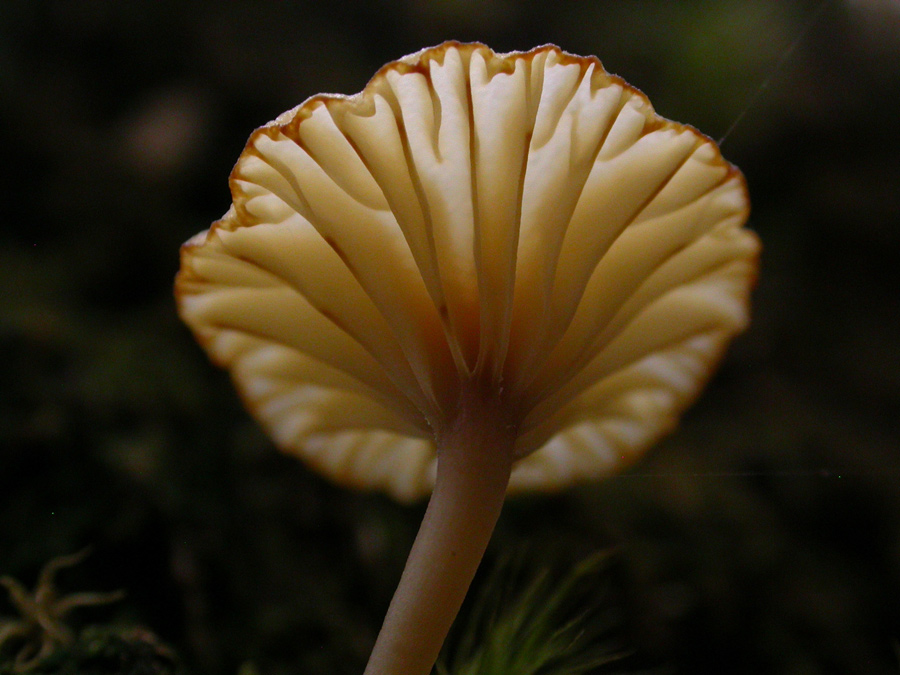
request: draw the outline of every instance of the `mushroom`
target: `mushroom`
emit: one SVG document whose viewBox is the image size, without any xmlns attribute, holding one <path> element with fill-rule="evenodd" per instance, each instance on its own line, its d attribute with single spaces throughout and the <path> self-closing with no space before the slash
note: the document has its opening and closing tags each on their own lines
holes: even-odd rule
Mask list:
<svg viewBox="0 0 900 675">
<path fill-rule="evenodd" d="M 623 468 L 668 430 L 701 389 L 731 339 L 746 326 L 759 249 L 757 237 L 743 227 L 750 209 L 744 180 L 711 140 L 694 129 L 657 117 L 645 95 L 604 70 L 597 58 L 572 56 L 552 45 L 501 55 L 482 45 L 449 42 L 388 63 L 357 96 L 316 95 L 252 134 L 230 177 L 233 205 L 222 219 L 184 244 L 176 288 L 180 314 L 216 363 L 229 369 L 248 407 L 280 446 L 341 484 L 384 491 L 404 502 L 431 494 L 424 519 L 369 662 L 367 675 L 423 675 L 430 671 L 487 545 L 508 490 L 557 489 Z"/>
</svg>

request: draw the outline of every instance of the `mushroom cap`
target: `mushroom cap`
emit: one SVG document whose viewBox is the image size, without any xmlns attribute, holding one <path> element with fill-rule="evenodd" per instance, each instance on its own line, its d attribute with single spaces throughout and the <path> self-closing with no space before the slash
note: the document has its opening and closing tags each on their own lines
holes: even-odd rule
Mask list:
<svg viewBox="0 0 900 675">
<path fill-rule="evenodd" d="M 658 117 L 644 94 L 604 70 L 597 58 L 572 56 L 551 45 L 500 55 L 483 45 L 449 42 L 385 65 L 357 96 L 316 95 L 252 134 L 229 179 L 234 203 L 222 219 L 184 244 L 176 288 L 180 314 L 216 363 L 229 369 L 244 400 L 278 445 L 341 484 L 385 491 L 401 501 L 428 495 L 436 473 L 435 434 L 455 416 L 461 391 L 473 384 L 494 392 L 519 430 L 510 490 L 558 488 L 620 469 L 669 430 L 703 387 L 730 340 L 747 325 L 749 297 L 757 272 L 759 241 L 744 227 L 750 203 L 743 176 L 700 131 Z"/>
</svg>

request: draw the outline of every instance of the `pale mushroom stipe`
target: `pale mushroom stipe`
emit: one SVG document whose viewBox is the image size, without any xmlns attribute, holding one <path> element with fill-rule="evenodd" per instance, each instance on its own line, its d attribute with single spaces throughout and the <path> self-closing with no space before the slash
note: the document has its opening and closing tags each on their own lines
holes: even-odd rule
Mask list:
<svg viewBox="0 0 900 675">
<path fill-rule="evenodd" d="M 403 502 L 431 495 L 426 513 L 370 660 L 367 675 L 424 675 L 430 671 L 486 548 L 508 491 L 556 489 L 622 469 L 671 428 L 700 391 L 732 338 L 746 326 L 759 252 L 757 236 L 744 228 L 750 205 L 742 173 L 723 159 L 715 143 L 694 129 L 658 117 L 642 93 L 605 71 L 597 59 L 572 56 L 553 46 L 499 55 L 483 45 L 449 42 L 387 64 L 357 96 L 316 95 L 252 134 L 229 179 L 234 204 L 220 221 L 185 244 L 175 288 L 180 313 L 214 361 L 229 370 L 248 407 L 281 447 L 341 484 L 385 491 Z"/>
</svg>

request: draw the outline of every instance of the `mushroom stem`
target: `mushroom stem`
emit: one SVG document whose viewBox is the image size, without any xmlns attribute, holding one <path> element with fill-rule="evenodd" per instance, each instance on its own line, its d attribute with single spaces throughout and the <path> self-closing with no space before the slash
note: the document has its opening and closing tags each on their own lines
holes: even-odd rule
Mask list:
<svg viewBox="0 0 900 675">
<path fill-rule="evenodd" d="M 419 531 L 365 671 L 365 675 L 429 675 L 451 625 L 457 614 L 484 553 L 501 511 L 511 471 L 516 429 L 504 423 L 502 415 L 486 413 L 494 406 L 466 406 L 450 428 L 438 437 L 438 460 L 435 486 Z"/>
</svg>

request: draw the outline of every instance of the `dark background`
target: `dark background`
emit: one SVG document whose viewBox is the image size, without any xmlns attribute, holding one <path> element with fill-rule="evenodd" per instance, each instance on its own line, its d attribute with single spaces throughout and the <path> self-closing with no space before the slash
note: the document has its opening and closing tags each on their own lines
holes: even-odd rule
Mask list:
<svg viewBox="0 0 900 675">
<path fill-rule="evenodd" d="M 900 4 L 892 0 L 801 2 L 758 0 L 564 2 L 527 0 L 366 0 L 362 2 L 3 0 L 0 17 L 0 570 L 30 584 L 45 561 L 92 544 L 92 557 L 59 578 L 66 590 L 127 589 L 128 599 L 109 609 L 83 610 L 82 620 L 143 624 L 175 648 L 191 671 L 220 675 L 251 662 L 262 673 L 360 673 L 424 509 L 334 488 L 275 450 L 240 406 L 226 375 L 211 367 L 175 314 L 171 293 L 180 244 L 228 209 L 227 176 L 251 130 L 319 91 L 356 93 L 382 63 L 447 39 L 481 40 L 500 52 L 552 42 L 575 54 L 597 54 L 607 68 L 646 92 L 661 115 L 693 124 L 717 139 L 745 112 L 722 149 L 747 175 L 754 206 L 751 222 L 765 246 L 751 329 L 736 342 L 719 374 L 676 433 L 627 474 L 559 495 L 510 501 L 489 552 L 487 566 L 505 550 L 527 548 L 542 559 L 572 560 L 615 545 L 615 599 L 627 640 L 643 661 L 677 673 L 897 673 L 900 630 L 900 315 L 897 304 L 900 227 Z M 0 616 L 14 611 L 0 598 Z"/>
</svg>

